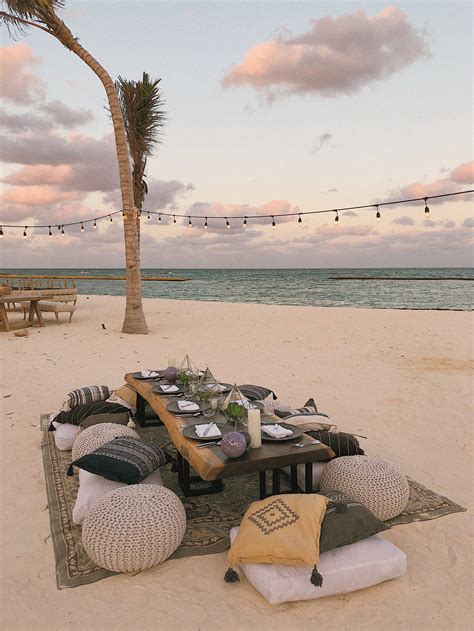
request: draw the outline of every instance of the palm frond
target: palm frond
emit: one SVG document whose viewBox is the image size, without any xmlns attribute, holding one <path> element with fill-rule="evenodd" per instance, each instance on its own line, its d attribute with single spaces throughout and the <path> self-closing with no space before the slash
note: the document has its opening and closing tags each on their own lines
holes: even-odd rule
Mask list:
<svg viewBox="0 0 474 631">
<path fill-rule="evenodd" d="M 1 0 L 0 20 L 7 28 L 11 36 L 14 37 L 21 35 L 27 30 L 29 26 L 34 26 L 54 35 L 59 19 L 55 11 L 63 8 L 65 4 L 64 0 Z"/>
</svg>

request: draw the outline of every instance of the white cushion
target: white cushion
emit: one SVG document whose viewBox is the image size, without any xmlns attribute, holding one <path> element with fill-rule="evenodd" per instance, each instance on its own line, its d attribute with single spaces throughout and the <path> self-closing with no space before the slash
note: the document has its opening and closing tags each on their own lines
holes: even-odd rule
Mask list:
<svg viewBox="0 0 474 631">
<path fill-rule="evenodd" d="M 107 493 L 128 485 L 124 483 L 113 481 L 80 469 L 79 472 L 79 487 L 77 497 L 72 516 L 75 524 L 81 525 L 94 504 Z M 163 484 L 159 470 L 155 470 L 152 474 L 143 480 L 140 484 L 149 484 L 162 486 Z"/>
<path fill-rule="evenodd" d="M 58 423 L 53 421 L 52 425 L 56 428 L 54 432 L 54 439 L 57 449 L 61 451 L 67 451 L 71 450 L 74 442 L 79 431 L 80 431 L 80 427 L 75 425 L 63 423 Z"/>
<path fill-rule="evenodd" d="M 314 462 L 312 468 L 312 488 L 314 493 L 320 490 L 320 482 L 322 474 L 324 470 L 328 463 L 326 462 Z M 305 482 L 306 478 L 305 473 L 305 464 L 297 465 L 297 474 L 298 484 L 301 490 L 305 491 Z M 291 475 L 291 471 L 290 467 L 286 467 L 282 470 L 289 476 Z"/>
<path fill-rule="evenodd" d="M 318 569 L 323 578 L 322 588 L 313 586 L 310 581 L 312 568 L 308 566 L 292 566 L 277 564 L 242 564 L 241 567 L 249 582 L 272 604 L 294 601 L 307 600 L 359 590 L 406 574 L 406 555 L 397 547 L 379 535 L 373 535 L 367 539 L 345 546 L 321 554 Z M 233 528 L 230 534 L 231 543 L 233 543 L 239 528 Z"/>
</svg>

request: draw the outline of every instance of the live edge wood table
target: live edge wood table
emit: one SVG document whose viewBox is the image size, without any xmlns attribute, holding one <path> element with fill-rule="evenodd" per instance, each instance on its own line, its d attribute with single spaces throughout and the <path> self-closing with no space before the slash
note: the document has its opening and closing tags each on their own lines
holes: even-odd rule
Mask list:
<svg viewBox="0 0 474 631">
<path fill-rule="evenodd" d="M 187 426 L 206 421 L 197 417 L 180 418 L 166 409 L 167 404 L 177 399 L 155 393 L 152 389 L 156 382 L 135 379 L 131 374 L 125 374 L 125 381 L 132 386 L 137 393 L 137 421 L 143 427 L 162 423 L 146 423 L 144 416 L 145 403 L 147 401 L 165 427 L 178 452 L 178 482 L 185 496 L 194 496 L 222 491 L 224 478 L 254 473 L 259 473 L 261 500 L 267 496 L 267 472 L 271 472 L 272 489 L 271 494 L 282 493 L 280 475 L 282 467 L 290 467 L 291 492 L 299 492 L 297 473 L 297 466 L 305 463 L 305 492 L 312 492 L 312 462 L 328 460 L 336 454 L 324 444 L 314 444 L 299 448 L 291 446 L 290 442 L 262 442 L 261 448 L 248 449 L 239 459 L 228 459 L 218 446 L 207 448 L 198 448 L 199 442 L 183 436 L 182 429 Z M 261 420 L 271 422 L 282 422 L 277 416 L 263 416 Z M 304 435 L 294 442 L 309 442 L 313 439 Z M 191 466 L 198 475 L 192 476 L 190 472 Z M 191 488 L 194 483 L 199 483 L 199 488 Z M 203 481 L 211 483 L 202 488 Z M 212 420 L 219 421 L 217 415 Z"/>
</svg>

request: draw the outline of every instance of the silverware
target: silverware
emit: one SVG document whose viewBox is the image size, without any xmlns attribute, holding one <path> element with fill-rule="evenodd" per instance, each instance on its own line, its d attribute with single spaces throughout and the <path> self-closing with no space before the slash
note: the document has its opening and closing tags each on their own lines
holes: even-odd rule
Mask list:
<svg viewBox="0 0 474 631">
<path fill-rule="evenodd" d="M 178 418 L 184 418 L 195 417 L 200 416 L 201 412 L 195 412 L 197 413 L 189 414 L 175 414 L 175 417 Z"/>
<path fill-rule="evenodd" d="M 304 442 L 294 443 L 290 443 L 291 446 L 299 448 L 302 448 L 306 446 L 321 444 L 319 440 L 314 440 L 316 441 Z"/>
<path fill-rule="evenodd" d="M 197 448 L 203 448 L 215 446 L 219 446 L 221 443 L 221 441 L 211 441 L 213 442 L 202 443 L 197 446 Z"/>
<path fill-rule="evenodd" d="M 207 435 L 212 427 L 214 423 L 212 422 L 210 422 L 205 430 L 204 429 L 203 436 L 207 436 Z"/>
</svg>

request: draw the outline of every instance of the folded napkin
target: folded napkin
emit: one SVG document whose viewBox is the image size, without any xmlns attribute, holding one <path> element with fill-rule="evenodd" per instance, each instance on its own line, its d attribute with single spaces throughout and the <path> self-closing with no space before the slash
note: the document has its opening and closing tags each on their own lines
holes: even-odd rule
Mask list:
<svg viewBox="0 0 474 631">
<path fill-rule="evenodd" d="M 142 370 L 140 374 L 141 374 L 142 377 L 149 378 L 155 378 L 159 376 L 159 373 L 149 370 Z"/>
<path fill-rule="evenodd" d="M 219 437 L 222 435 L 220 430 L 218 426 L 213 422 L 204 424 L 195 425 L 195 432 L 199 438 L 214 438 Z"/>
<path fill-rule="evenodd" d="M 262 429 L 265 433 L 273 438 L 282 438 L 287 437 L 293 434 L 293 431 L 285 428 L 277 424 L 272 425 L 262 425 Z"/>
<path fill-rule="evenodd" d="M 247 401 L 249 400 L 244 401 L 241 399 L 237 399 L 233 402 L 242 406 L 246 409 L 257 409 L 257 406 L 252 403 L 253 402 Z"/>
<path fill-rule="evenodd" d="M 179 391 L 179 389 L 177 386 L 173 385 L 161 385 L 160 387 L 163 392 L 169 393 L 173 393 Z"/>
<path fill-rule="evenodd" d="M 191 412 L 199 411 L 200 410 L 199 405 L 191 401 L 183 400 L 178 400 L 177 403 L 180 411 Z"/>
</svg>

